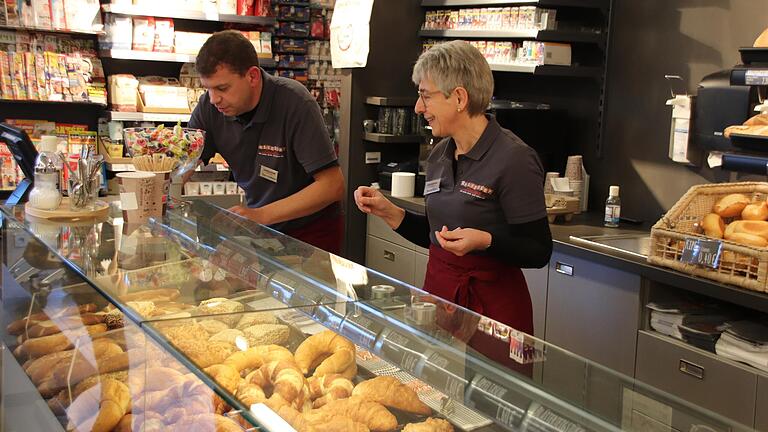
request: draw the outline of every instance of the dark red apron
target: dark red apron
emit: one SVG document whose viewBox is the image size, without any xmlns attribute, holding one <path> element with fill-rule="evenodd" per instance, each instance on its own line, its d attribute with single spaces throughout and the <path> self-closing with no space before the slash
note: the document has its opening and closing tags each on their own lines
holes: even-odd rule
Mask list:
<svg viewBox="0 0 768 432">
<path fill-rule="evenodd" d="M 302 227 L 288 231 L 285 234 L 310 244 L 322 250 L 338 255 L 341 253 L 344 220 L 343 215 L 335 214 L 322 217 Z"/>
<path fill-rule="evenodd" d="M 492 257 L 477 255 L 457 256 L 435 245 L 430 245 L 424 289 L 428 292 L 520 331 L 533 335 L 533 316 L 531 299 L 523 273 L 519 268 L 508 265 Z M 479 352 L 491 359 L 530 376 L 532 370 L 530 365 L 522 365 L 509 358 L 509 344 L 502 341 L 481 331 L 477 331 L 477 318 L 468 320 L 465 314 L 456 313 L 448 306 L 438 307 L 438 324 Z"/>
</svg>

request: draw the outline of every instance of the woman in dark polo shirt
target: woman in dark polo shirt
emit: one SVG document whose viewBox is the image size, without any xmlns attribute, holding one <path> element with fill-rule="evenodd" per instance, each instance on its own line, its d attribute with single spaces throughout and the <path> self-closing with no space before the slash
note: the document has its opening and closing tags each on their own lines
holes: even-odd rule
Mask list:
<svg viewBox="0 0 768 432">
<path fill-rule="evenodd" d="M 500 127 L 495 118 L 484 114 L 493 93 L 493 77 L 488 64 L 480 52 L 466 42 L 454 41 L 435 46 L 421 55 L 414 67 L 412 79 L 418 87 L 419 97 L 414 110 L 430 124 L 434 136 L 446 138 L 435 146 L 427 162 L 426 217 L 396 207 L 377 190 L 360 186 L 355 192 L 355 201 L 361 211 L 381 217 L 390 227 L 411 241 L 430 250 L 424 289 L 429 292 L 529 334 L 534 333 L 531 300 L 521 268 L 540 268 L 548 263 L 553 247 L 547 219 L 543 188 L 544 172 L 536 152 L 510 131 Z"/>
</svg>

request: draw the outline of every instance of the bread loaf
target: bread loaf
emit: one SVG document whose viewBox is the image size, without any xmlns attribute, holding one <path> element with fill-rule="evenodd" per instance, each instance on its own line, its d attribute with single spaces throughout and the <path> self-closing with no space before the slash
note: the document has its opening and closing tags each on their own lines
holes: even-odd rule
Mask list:
<svg viewBox="0 0 768 432">
<path fill-rule="evenodd" d="M 759 48 L 768 48 L 768 28 L 761 33 L 755 41 L 753 45 L 754 47 Z"/>
<path fill-rule="evenodd" d="M 25 317 L 21 319 L 11 322 L 7 327 L 7 333 L 14 335 L 18 335 L 22 333 L 26 327 L 31 326 L 39 322 L 49 320 L 53 318 L 61 317 L 65 316 L 95 312 L 97 309 L 96 305 L 91 303 L 75 306 L 70 306 L 56 310 L 56 309 L 49 311 L 32 314 L 29 318 Z M 30 324 L 26 324 L 28 320 Z"/>
<path fill-rule="evenodd" d="M 703 219 L 701 224 L 703 229 L 706 236 L 714 238 L 723 238 L 724 235 L 725 225 L 722 219 L 717 213 L 711 213 L 706 215 Z"/>
<path fill-rule="evenodd" d="M 745 120 L 744 125 L 749 126 L 764 126 L 768 125 L 768 114 L 759 114 L 752 117 L 746 121 Z"/>
<path fill-rule="evenodd" d="M 230 329 L 228 325 L 222 322 L 214 319 L 207 319 L 198 322 L 198 324 L 204 328 L 208 332 L 210 336 L 212 336 L 222 331 Z"/>
<path fill-rule="evenodd" d="M 237 329 L 241 330 L 248 327 L 259 324 L 276 324 L 278 323 L 277 319 L 272 312 L 257 312 L 245 314 L 241 317 L 236 326 Z"/>
<path fill-rule="evenodd" d="M 56 334 L 27 340 L 14 351 L 17 358 L 35 358 L 55 352 L 67 350 L 73 348 L 73 343 L 77 338 L 86 334 L 96 334 L 106 332 L 106 325 L 102 324 L 96 325 L 88 326 L 64 331 Z"/>
<path fill-rule="evenodd" d="M 415 391 L 405 385 L 396 378 L 389 376 L 380 376 L 362 382 L 357 385 L 352 392 L 352 396 L 362 399 L 379 403 L 387 407 L 415 414 L 424 415 L 431 415 L 432 409 L 421 401 Z"/>
<path fill-rule="evenodd" d="M 75 329 L 82 326 L 99 324 L 104 322 L 106 315 L 102 313 L 87 313 L 80 315 L 73 315 L 56 318 L 52 320 L 41 321 L 28 328 L 26 334 L 22 333 L 22 336 L 27 336 L 30 338 L 34 338 L 52 335 L 61 332 L 62 329 Z M 22 339 L 26 340 L 26 337 Z"/>
<path fill-rule="evenodd" d="M 757 203 L 751 203 L 745 207 L 741 214 L 742 220 L 750 220 L 763 221 L 768 220 L 768 204 L 764 201 Z"/>
<path fill-rule="evenodd" d="M 244 311 L 244 307 L 242 303 L 224 298 L 213 298 L 202 302 L 201 302 L 197 309 L 198 314 L 203 315 L 218 315 L 212 318 L 223 322 L 230 327 L 235 327 L 242 316 L 236 313 Z"/>
<path fill-rule="evenodd" d="M 730 138 L 732 134 L 750 135 L 757 136 L 768 136 L 768 126 L 764 125 L 757 125 L 753 126 L 745 125 L 734 125 L 732 126 L 728 126 L 724 131 L 724 135 L 726 138 Z"/>
<path fill-rule="evenodd" d="M 243 342 L 246 342 L 245 334 L 241 331 L 236 329 L 227 329 L 213 335 L 209 338 L 209 342 L 223 342 L 228 343 L 232 345 L 236 345 L 237 338 L 241 338 Z"/>
<path fill-rule="evenodd" d="M 283 345 L 287 344 L 289 337 L 289 329 L 287 326 L 279 324 L 260 324 L 247 327 L 242 330 L 246 337 L 250 346 L 252 347 L 262 345 Z"/>
<path fill-rule="evenodd" d="M 168 288 L 164 289 L 156 289 L 146 290 L 124 294 L 118 297 L 124 302 L 135 301 L 151 301 L 155 302 L 172 301 L 180 296 L 180 291 L 177 289 Z"/>
<path fill-rule="evenodd" d="M 453 426 L 447 421 L 443 419 L 429 418 L 423 422 L 417 423 L 409 423 L 403 428 L 402 432 L 453 432 L 454 430 Z"/>
<path fill-rule="evenodd" d="M 750 202 L 749 198 L 742 194 L 729 194 L 717 201 L 713 208 L 713 212 L 724 218 L 739 216 L 743 210 Z"/>
<path fill-rule="evenodd" d="M 77 397 L 66 411 L 70 422 L 67 430 L 101 432 L 108 432 L 112 430 L 129 410 L 130 404 L 130 389 L 123 383 L 113 379 L 106 379 L 99 384 L 87 390 Z"/>
<path fill-rule="evenodd" d="M 216 364 L 222 363 L 236 351 L 235 346 L 225 342 L 203 342 L 193 339 L 184 339 L 173 343 L 179 350 L 193 361 L 198 367 L 203 368 Z"/>
</svg>

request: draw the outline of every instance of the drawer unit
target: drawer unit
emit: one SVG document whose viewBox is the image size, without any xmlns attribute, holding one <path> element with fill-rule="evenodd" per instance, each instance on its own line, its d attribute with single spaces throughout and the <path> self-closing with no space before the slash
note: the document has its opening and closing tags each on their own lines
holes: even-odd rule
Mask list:
<svg viewBox="0 0 768 432">
<path fill-rule="evenodd" d="M 403 247 L 382 239 L 370 235 L 367 236 L 366 259 L 366 265 L 371 268 L 403 282 L 413 285 L 414 273 L 414 251 Z"/>
<path fill-rule="evenodd" d="M 754 428 L 760 431 L 768 431 L 768 378 L 764 376 L 758 376 L 757 394 L 756 401 L 756 414 Z"/>
<path fill-rule="evenodd" d="M 654 387 L 668 392 L 692 403 L 740 422 L 751 427 L 755 418 L 755 406 L 757 387 L 757 375 L 745 367 L 721 360 L 710 354 L 694 348 L 670 338 L 640 330 L 638 338 L 636 373 L 636 378 Z"/>
<path fill-rule="evenodd" d="M 408 249 L 413 250 L 415 245 L 398 234 L 393 230 L 379 217 L 368 215 L 367 218 L 367 234 L 377 237 Z"/>
</svg>

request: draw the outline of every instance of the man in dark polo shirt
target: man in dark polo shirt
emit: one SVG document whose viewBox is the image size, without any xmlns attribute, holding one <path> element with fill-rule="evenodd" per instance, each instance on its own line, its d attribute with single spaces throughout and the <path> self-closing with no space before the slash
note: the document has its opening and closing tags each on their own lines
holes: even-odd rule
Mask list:
<svg viewBox="0 0 768 432">
<path fill-rule="evenodd" d="M 218 151 L 228 163 L 237 183 L 244 189 L 247 207 L 235 205 L 230 210 L 258 223 L 266 225 L 332 253 L 340 253 L 343 222 L 339 204 L 344 192 L 344 180 L 318 105 L 304 86 L 294 80 L 271 76 L 260 68 L 254 47 L 240 32 L 229 30 L 213 34 L 202 47 L 196 59 L 196 68 L 207 91 L 201 98 L 191 117 L 189 127 L 204 129 L 206 133 L 204 150 L 201 158 L 206 164 Z"/>
</svg>

